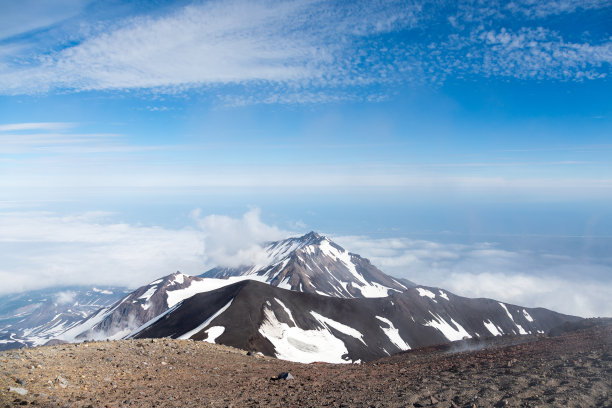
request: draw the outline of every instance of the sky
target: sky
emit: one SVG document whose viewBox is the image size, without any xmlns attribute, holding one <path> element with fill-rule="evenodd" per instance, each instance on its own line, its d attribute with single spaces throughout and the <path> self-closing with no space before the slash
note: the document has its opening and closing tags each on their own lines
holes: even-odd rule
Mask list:
<svg viewBox="0 0 612 408">
<path fill-rule="evenodd" d="M 584 316 L 612 315 L 612 90 L 612 0 L 420 1 L 182 1 L 0 0 L 0 273 L 2 294 L 72 283 L 138 286 L 177 270 L 196 275 L 215 265 L 236 263 L 268 241 L 314 230 L 329 236 L 349 250 L 368 257 L 385 272 L 467 296 L 485 296 L 527 306 L 541 306 Z"/>
</svg>

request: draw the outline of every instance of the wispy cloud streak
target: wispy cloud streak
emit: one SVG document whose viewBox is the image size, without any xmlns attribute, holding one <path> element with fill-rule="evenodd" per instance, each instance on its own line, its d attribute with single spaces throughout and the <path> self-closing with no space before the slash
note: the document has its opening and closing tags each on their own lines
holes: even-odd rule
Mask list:
<svg viewBox="0 0 612 408">
<path fill-rule="evenodd" d="M 234 0 L 227 2 L 194 3 L 162 15 L 127 17 L 114 24 L 103 23 L 100 28 L 90 28 L 81 40 L 53 51 L 28 47 L 0 53 L 0 93 L 15 94 L 70 90 L 74 91 L 143 89 L 172 93 L 194 89 L 209 90 L 212 86 L 228 106 L 258 103 L 311 103 L 341 100 L 385 100 L 398 83 L 441 83 L 450 77 L 475 76 L 546 80 L 593 80 L 607 77 L 612 61 L 612 42 L 609 37 L 570 36 L 546 26 L 548 16 L 588 11 L 597 12 L 611 6 L 608 1 L 501 2 L 475 6 L 472 1 L 442 5 L 413 1 L 363 1 L 333 4 L 317 0 L 272 1 L 254 2 Z"/>
<path fill-rule="evenodd" d="M 24 131 L 37 130 L 63 130 L 71 128 L 76 125 L 72 123 L 60 122 L 34 122 L 32 123 L 20 123 L 4 124 L 0 124 L 0 132 Z"/>
</svg>

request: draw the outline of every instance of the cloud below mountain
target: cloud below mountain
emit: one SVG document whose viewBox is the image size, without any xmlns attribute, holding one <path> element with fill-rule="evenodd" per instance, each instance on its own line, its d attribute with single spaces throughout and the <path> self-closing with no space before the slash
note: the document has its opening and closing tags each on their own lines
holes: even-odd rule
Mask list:
<svg viewBox="0 0 612 408">
<path fill-rule="evenodd" d="M 0 278 L 4 283 L 0 291 L 6 293 L 63 285 L 121 285 L 137 287 L 156 278 L 179 270 L 189 273 L 200 273 L 203 259 L 202 233 L 195 228 L 169 229 L 152 226 L 134 225 L 113 221 L 112 214 L 97 212 L 65 216 L 47 212 L 1 212 L 0 217 Z"/>
<path fill-rule="evenodd" d="M 232 267 L 266 261 L 262 246 L 264 242 L 282 239 L 295 234 L 262 221 L 259 209 L 255 208 L 238 217 L 219 215 L 203 215 L 197 210 L 191 214 L 195 225 L 177 229 L 123 223 L 114 220 L 114 214 L 97 212 L 62 216 L 47 212 L 17 212 L 5 211 L 0 213 L 0 278 L 4 283 L 0 291 L 7 293 L 60 285 L 120 285 L 136 287 L 178 270 L 188 274 L 199 274 L 209 267 L 220 265 Z M 594 259 L 587 257 L 573 257 L 562 253 L 509 249 L 494 243 L 448 243 L 400 238 L 372 238 L 365 236 L 329 236 L 350 251 L 368 258 L 383 271 L 393 276 L 404 277 L 420 284 L 438 286 L 467 297 L 489 297 L 511 303 L 532 307 L 540 306 L 562 312 L 584 316 L 612 315 L 609 299 L 612 288 L 612 261 L 608 259 Z"/>
<path fill-rule="evenodd" d="M 612 289 L 612 259 L 595 259 L 591 257 L 573 257 L 559 252 L 507 249 L 496 243 L 486 242 L 463 244 L 401 238 L 391 238 L 375 239 L 357 236 L 334 237 L 338 243 L 369 259 L 382 270 L 394 276 L 404 277 L 420 284 L 442 287 L 462 296 L 473 297 L 488 297 L 528 307 L 544 307 L 565 313 L 583 316 L 611 316 L 612 312 L 608 299 Z"/>
</svg>

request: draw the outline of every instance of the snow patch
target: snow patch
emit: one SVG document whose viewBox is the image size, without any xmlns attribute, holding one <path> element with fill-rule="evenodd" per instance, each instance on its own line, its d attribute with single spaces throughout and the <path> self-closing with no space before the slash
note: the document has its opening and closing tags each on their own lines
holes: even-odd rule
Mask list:
<svg viewBox="0 0 612 408">
<path fill-rule="evenodd" d="M 286 307 L 285 304 L 278 299 L 276 298 L 273 299 L 282 307 L 289 317 L 291 321 L 294 325 L 297 325 L 293 317 L 292 313 L 289 308 Z"/>
<path fill-rule="evenodd" d="M 529 322 L 533 322 L 534 320 L 528 312 L 524 309 L 523 310 L 523 315 L 527 321 L 528 320 Z"/>
<path fill-rule="evenodd" d="M 472 336 L 459 324 L 451 318 L 451 322 L 455 327 L 452 326 L 441 317 L 431 312 L 430 313 L 434 318 L 431 322 L 427 322 L 423 325 L 436 328 L 450 341 L 462 340 L 464 337 L 471 338 Z"/>
<path fill-rule="evenodd" d="M 139 297 L 137 298 L 139 299 L 143 299 L 145 303 L 146 302 L 154 295 L 157 289 L 157 285 L 153 285 L 155 286 L 151 286 L 144 294 Z"/>
<path fill-rule="evenodd" d="M 277 358 L 285 360 L 303 363 L 321 362 L 336 363 L 350 363 L 350 360 L 343 358 L 348 352 L 343 342 L 339 339 L 333 336 L 328 330 L 323 328 L 314 330 L 304 330 L 296 326 L 291 328 L 287 324 L 279 322 L 271 308 L 264 308 L 264 320 L 259 329 L 259 333 L 270 341 L 275 348 Z"/>
<path fill-rule="evenodd" d="M 397 346 L 401 351 L 409 350 L 410 346 L 403 340 L 399 334 L 399 330 L 394 327 L 393 323 L 389 320 L 383 317 L 379 316 L 374 316 L 378 319 L 389 326 L 387 328 L 380 326 L 381 329 L 393 344 Z"/>
<path fill-rule="evenodd" d="M 351 327 L 338 322 L 321 315 L 311 310 L 310 314 L 320 323 L 329 327 L 331 327 L 345 334 L 360 340 L 363 344 L 367 346 L 367 345 L 363 339 L 363 334 L 357 330 Z"/>
<path fill-rule="evenodd" d="M 399 291 L 379 284 L 374 282 L 362 287 L 358 287 L 364 297 L 369 298 L 376 298 L 385 297 L 389 296 L 389 290 L 396 291 L 394 292 L 402 293 Z"/>
<path fill-rule="evenodd" d="M 210 291 L 224 287 L 240 281 L 249 280 L 255 280 L 265 282 L 265 277 L 249 275 L 250 276 L 241 276 L 231 277 L 226 279 L 206 278 L 195 280 L 192 281 L 188 287 L 181 289 L 167 291 L 167 304 L 169 308 L 186 299 L 191 297 L 196 294 Z"/>
<path fill-rule="evenodd" d="M 224 333 L 225 329 L 225 327 L 221 326 L 214 326 L 206 330 L 206 332 L 208 336 L 204 341 L 211 343 L 215 343 L 215 341 L 220 335 Z"/>
<path fill-rule="evenodd" d="M 416 289 L 421 297 L 428 297 L 435 301 L 437 304 L 437 302 L 435 299 L 436 295 L 432 292 L 424 288 L 421 288 L 417 287 Z"/>
<path fill-rule="evenodd" d="M 494 323 L 493 324 L 490 320 L 488 321 L 483 321 L 483 323 L 486 328 L 491 334 L 495 336 L 500 336 L 504 334 L 496 327 Z"/>
<path fill-rule="evenodd" d="M 175 276 L 173 281 L 172 284 L 176 284 L 179 285 L 183 284 L 185 279 L 185 275 L 181 273 L 177 273 Z"/>
<path fill-rule="evenodd" d="M 207 319 L 204 322 L 194 329 L 178 337 L 178 339 L 189 339 L 194 335 L 198 333 L 208 326 L 214 319 L 223 313 L 229 308 L 233 301 L 233 299 L 228 302 L 228 303 Z"/>
<path fill-rule="evenodd" d="M 280 282 L 277 286 L 277 287 L 282 289 L 291 290 L 291 286 L 289 283 L 289 281 L 290 277 L 288 276 Z"/>
<path fill-rule="evenodd" d="M 444 291 L 440 290 L 439 289 L 440 297 L 441 297 L 448 301 L 449 301 L 449 297 L 448 296 Z"/>
<path fill-rule="evenodd" d="M 519 334 L 524 335 L 528 334 L 524 329 L 522 326 L 515 322 L 512 316 L 508 310 L 505 304 L 499 302 L 500 306 L 504 309 L 506 313 L 511 320 L 518 329 L 519 330 Z"/>
<path fill-rule="evenodd" d="M 361 274 L 358 273 L 352 261 L 349 253 L 345 251 L 341 251 L 332 246 L 330 242 L 326 239 L 323 239 L 319 245 L 323 253 L 329 257 L 337 260 L 344 264 L 351 274 L 360 282 L 364 285 L 368 286 L 369 282 L 366 281 Z"/>
</svg>

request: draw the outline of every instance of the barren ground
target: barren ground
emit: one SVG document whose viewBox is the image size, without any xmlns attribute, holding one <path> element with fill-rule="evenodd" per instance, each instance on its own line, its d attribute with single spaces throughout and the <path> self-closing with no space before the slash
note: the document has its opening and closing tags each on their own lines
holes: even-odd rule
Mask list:
<svg viewBox="0 0 612 408">
<path fill-rule="evenodd" d="M 246 355 L 244 351 L 202 342 L 169 339 L 103 342 L 51 346 L 0 352 L 0 407 L 31 405 L 43 407 L 183 407 L 318 406 L 410 407 L 414 406 L 461 407 L 517 406 L 612 407 L 612 324 L 563 334 L 558 337 L 523 338 L 521 344 L 507 345 L 517 340 L 496 340 L 492 347 L 477 351 L 449 353 L 447 347 L 435 347 L 409 352 L 361 365 L 301 364 Z M 271 380 L 281 372 L 291 372 L 293 380 Z M 27 389 L 27 394 L 21 395 L 8 387 Z"/>
</svg>

